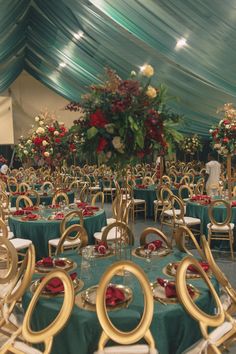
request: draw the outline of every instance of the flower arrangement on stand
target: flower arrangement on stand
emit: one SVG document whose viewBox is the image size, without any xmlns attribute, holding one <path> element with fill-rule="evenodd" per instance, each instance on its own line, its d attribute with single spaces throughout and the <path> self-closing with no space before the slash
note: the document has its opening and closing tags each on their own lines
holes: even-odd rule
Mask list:
<svg viewBox="0 0 236 354">
<path fill-rule="evenodd" d="M 197 136 L 199 135 L 194 134 L 193 136 L 189 137 L 185 137 L 181 144 L 180 149 L 183 150 L 186 155 L 193 155 L 197 152 L 201 151 L 202 147 L 202 145 L 199 137 Z"/>
<path fill-rule="evenodd" d="M 71 102 L 67 105 L 66 109 L 73 111 L 77 111 L 81 110 L 82 115 L 78 121 L 72 126 L 71 131 L 76 134 L 80 151 L 84 155 L 98 155 L 100 162 L 104 162 L 111 166 L 118 166 L 121 168 L 131 163 L 135 163 L 146 155 L 156 150 L 159 155 L 165 155 L 167 151 L 169 142 L 183 138 L 182 135 L 176 132 L 175 126 L 179 121 L 179 115 L 169 111 L 164 104 L 164 99 L 163 95 L 164 91 L 162 87 L 158 88 L 151 85 L 151 78 L 154 74 L 154 68 L 150 65 L 145 65 L 138 76 L 133 70 L 129 79 L 125 80 L 121 79 L 116 72 L 109 68 L 105 68 L 105 77 L 102 84 L 92 85 L 88 93 L 83 95 L 80 103 Z"/>
<path fill-rule="evenodd" d="M 213 148 L 220 154 L 224 156 L 231 155 L 236 155 L 236 110 L 231 103 L 226 103 L 223 108 L 220 112 L 223 112 L 223 119 L 221 119 L 218 125 L 209 130 L 210 136 L 211 134 L 212 144 Z"/>
<path fill-rule="evenodd" d="M 21 137 L 18 145 L 17 146 L 16 153 L 19 158 L 22 162 L 30 161 L 39 166 L 45 165 L 52 166 L 58 166 L 62 165 L 64 159 L 66 159 L 70 153 L 73 153 L 74 149 L 73 140 L 72 140 L 67 128 L 65 127 L 64 123 L 57 121 L 54 116 L 47 112 L 45 112 L 35 117 L 35 121 L 36 127 L 32 125 L 32 128 L 27 136 L 28 137 Z"/>
</svg>

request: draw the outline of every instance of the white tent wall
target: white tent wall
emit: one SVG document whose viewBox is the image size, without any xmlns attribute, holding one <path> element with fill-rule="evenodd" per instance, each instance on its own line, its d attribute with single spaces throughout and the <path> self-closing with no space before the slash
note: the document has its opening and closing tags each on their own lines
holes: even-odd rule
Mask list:
<svg viewBox="0 0 236 354">
<path fill-rule="evenodd" d="M 35 122 L 34 119 L 36 115 L 43 111 L 47 110 L 56 115 L 58 121 L 65 123 L 66 127 L 70 127 L 74 120 L 78 118 L 78 112 L 71 112 L 64 109 L 68 102 L 67 100 L 45 86 L 28 74 L 27 72 L 23 71 L 7 91 L 0 94 L 0 96 L 8 96 L 12 97 L 13 116 L 14 138 L 15 144 L 17 144 L 18 140 L 21 135 L 25 136 Z"/>
</svg>

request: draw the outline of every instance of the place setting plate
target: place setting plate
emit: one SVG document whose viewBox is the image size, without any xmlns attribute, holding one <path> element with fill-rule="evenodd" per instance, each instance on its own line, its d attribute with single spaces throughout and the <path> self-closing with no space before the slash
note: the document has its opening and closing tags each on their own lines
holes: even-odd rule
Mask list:
<svg viewBox="0 0 236 354">
<path fill-rule="evenodd" d="M 133 248 L 132 254 L 133 256 L 141 258 L 154 257 L 163 257 L 171 253 L 172 251 L 170 248 L 163 246 L 154 251 L 149 251 L 144 247 L 146 246 L 140 246 L 134 249 Z"/>
<path fill-rule="evenodd" d="M 81 292 L 76 296 L 75 301 L 76 304 L 79 308 L 95 312 L 96 310 L 96 297 L 97 293 L 98 285 L 95 285 Z M 133 298 L 133 293 L 132 289 L 124 285 L 120 284 L 110 284 L 109 286 L 113 287 L 123 292 L 124 298 L 123 300 L 117 301 L 115 305 L 108 305 L 107 303 L 107 311 L 113 311 L 128 307 Z"/>
<path fill-rule="evenodd" d="M 176 276 L 177 269 L 178 265 L 180 262 L 174 262 L 166 265 L 163 269 L 163 273 L 166 275 L 174 277 Z M 197 279 L 201 278 L 201 275 L 199 273 L 189 270 L 187 270 L 186 274 L 186 278 L 191 279 Z M 212 274 L 211 269 L 210 271 L 210 267 L 209 269 L 205 271 L 209 278 L 211 278 Z"/>
<path fill-rule="evenodd" d="M 153 283 L 150 283 L 152 289 L 153 295 L 154 300 L 161 303 L 161 304 L 165 305 L 172 304 L 176 304 L 180 302 L 176 296 L 171 297 L 167 297 L 166 294 L 165 287 L 160 285 L 157 281 Z M 199 297 L 200 293 L 198 289 L 191 284 L 188 284 L 189 291 L 190 289 L 192 293 L 192 299 L 195 300 Z M 167 283 L 175 285 L 175 282 L 166 280 Z"/>
<path fill-rule="evenodd" d="M 77 263 L 70 259 L 65 257 L 63 258 L 53 258 L 53 264 L 52 266 L 48 266 L 44 265 L 42 261 L 41 261 L 36 262 L 35 267 L 35 272 L 38 273 L 47 273 L 52 271 L 53 270 L 58 269 L 62 269 L 66 271 L 70 271 L 74 270 L 77 266 Z M 41 264 L 39 263 L 41 262 Z"/>
<path fill-rule="evenodd" d="M 53 292 L 47 290 L 45 286 L 40 296 L 43 297 L 48 298 L 63 297 L 64 295 L 64 289 L 63 291 Z M 76 278 L 72 280 L 73 285 L 76 293 L 80 291 L 83 287 L 84 286 L 84 282 L 80 279 L 76 277 Z M 33 295 L 40 284 L 41 280 L 41 279 L 36 280 L 31 283 L 30 290 Z"/>
<path fill-rule="evenodd" d="M 91 245 L 85 247 L 81 249 L 80 248 L 79 254 L 82 255 L 82 250 L 86 249 L 87 250 L 86 254 L 87 258 L 91 259 L 92 258 L 97 258 L 95 259 L 110 257 L 114 255 L 114 252 L 112 248 L 110 247 L 107 248 L 105 252 L 106 253 L 100 253 L 94 248 L 97 246 Z"/>
</svg>

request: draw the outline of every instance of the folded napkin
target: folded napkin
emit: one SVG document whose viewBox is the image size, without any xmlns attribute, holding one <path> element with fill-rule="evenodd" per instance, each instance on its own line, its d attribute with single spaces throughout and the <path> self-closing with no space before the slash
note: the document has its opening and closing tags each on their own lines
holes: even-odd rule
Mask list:
<svg viewBox="0 0 236 354">
<path fill-rule="evenodd" d="M 25 192 L 13 192 L 12 195 L 25 195 Z"/>
<path fill-rule="evenodd" d="M 232 201 L 231 203 L 231 207 L 236 207 L 236 201 Z"/>
<path fill-rule="evenodd" d="M 54 205 L 49 205 L 49 208 L 53 209 L 57 209 L 61 207 L 60 206 L 59 204 L 52 204 Z"/>
<path fill-rule="evenodd" d="M 38 261 L 37 261 L 36 265 L 38 266 L 45 267 L 47 268 L 56 266 L 60 267 L 64 267 L 66 264 L 66 262 L 62 259 L 54 259 L 51 257 L 44 257 L 44 258 Z"/>
<path fill-rule="evenodd" d="M 100 254 L 106 254 L 107 249 L 108 251 L 108 246 L 106 242 L 100 241 L 95 247 L 95 251 L 99 253 Z"/>
<path fill-rule="evenodd" d="M 35 211 L 39 209 L 37 206 L 29 206 L 21 208 L 25 211 Z"/>
<path fill-rule="evenodd" d="M 144 247 L 144 248 L 149 250 L 150 251 L 155 251 L 161 247 L 162 247 L 162 243 L 164 243 L 160 240 L 154 240 L 154 241 L 147 243 Z"/>
<path fill-rule="evenodd" d="M 167 298 L 176 298 L 177 296 L 176 287 L 175 283 L 161 278 L 157 278 L 157 281 L 159 285 L 165 288 L 165 294 Z M 191 297 L 194 295 L 194 291 L 188 286 L 188 291 Z"/>
<path fill-rule="evenodd" d="M 192 196 L 190 200 L 193 201 L 199 201 L 206 200 L 211 201 L 211 197 L 207 195 L 194 195 L 196 196 Z"/>
<path fill-rule="evenodd" d="M 64 291 L 64 287 L 62 281 L 58 278 L 52 278 L 49 283 L 45 286 L 46 291 L 55 294 L 60 293 Z M 77 278 L 77 273 L 75 272 L 69 275 L 71 276 L 72 281 Z"/>
<path fill-rule="evenodd" d="M 106 293 L 106 305 L 111 306 L 115 306 L 119 303 L 124 301 L 125 300 L 125 296 L 123 291 L 121 289 L 117 288 L 114 286 L 108 286 Z"/>
<path fill-rule="evenodd" d="M 22 217 L 22 220 L 27 221 L 33 221 L 38 219 L 40 217 L 36 214 L 35 214 L 29 213 L 31 214 L 26 215 L 28 216 Z"/>
<path fill-rule="evenodd" d="M 95 214 L 91 211 L 87 210 L 83 210 L 83 214 L 82 212 L 83 216 L 91 216 Z"/>
<path fill-rule="evenodd" d="M 12 215 L 17 216 L 24 215 L 24 211 L 22 210 L 16 210 L 16 211 L 12 213 Z"/>
<path fill-rule="evenodd" d="M 83 202 L 79 202 L 78 204 L 77 202 L 77 207 L 80 208 L 84 208 L 89 205 L 87 204 L 89 203 Z"/>
<path fill-rule="evenodd" d="M 136 187 L 140 189 L 146 189 L 149 187 L 147 185 L 141 184 L 136 184 Z"/>
<path fill-rule="evenodd" d="M 59 212 L 54 216 L 54 220 L 60 220 L 64 219 L 64 215 L 65 217 L 64 213 L 60 212 Z"/>
<path fill-rule="evenodd" d="M 203 261 L 202 261 L 198 263 L 200 264 L 200 265 L 205 272 L 207 272 L 209 269 L 210 268 L 208 263 Z M 193 265 L 191 265 L 188 267 L 188 271 L 189 271 L 193 273 L 198 273 L 198 272 Z M 174 265 L 175 269 L 177 269 L 179 265 L 179 263 L 177 263 Z"/>
<path fill-rule="evenodd" d="M 88 211 L 98 211 L 99 209 L 99 207 L 93 206 L 91 206 L 89 205 L 84 208 Z"/>
</svg>

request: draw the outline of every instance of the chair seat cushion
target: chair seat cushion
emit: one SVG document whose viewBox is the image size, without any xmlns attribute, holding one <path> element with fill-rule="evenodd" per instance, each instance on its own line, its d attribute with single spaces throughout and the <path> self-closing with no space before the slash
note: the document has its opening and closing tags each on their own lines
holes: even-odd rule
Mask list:
<svg viewBox="0 0 236 354">
<path fill-rule="evenodd" d="M 63 244 L 64 247 L 74 246 L 75 245 L 79 245 L 80 243 L 80 239 L 76 239 L 76 240 L 69 241 L 65 241 Z M 53 239 L 48 241 L 48 243 L 52 246 L 57 247 L 57 246 L 59 242 L 60 238 L 56 238 L 58 239 Z"/>
<path fill-rule="evenodd" d="M 19 341 L 15 341 L 13 344 L 14 348 L 19 350 L 23 352 L 25 354 L 41 354 L 43 353 L 39 350 L 32 347 L 25 343 Z"/>
<path fill-rule="evenodd" d="M 157 350 L 155 349 L 151 349 L 147 346 L 149 345 L 141 344 L 139 345 L 133 345 L 121 346 L 117 346 L 107 347 L 103 349 L 105 350 L 99 350 L 93 354 L 158 354 Z"/>
<path fill-rule="evenodd" d="M 234 229 L 234 225 L 235 224 L 231 223 L 228 225 L 221 226 L 215 225 L 213 225 L 209 223 L 207 224 L 207 228 L 215 231 L 225 231 L 232 230 Z"/>
<path fill-rule="evenodd" d="M 101 188 L 98 186 L 92 186 L 94 187 L 89 187 L 89 190 L 93 190 L 92 191 L 96 190 L 100 190 Z"/>
<path fill-rule="evenodd" d="M 107 221 L 107 225 L 109 225 L 117 221 L 115 218 L 109 218 L 105 221 Z M 104 228 L 107 226 L 102 227 Z"/>
<path fill-rule="evenodd" d="M 165 215 L 172 216 L 173 218 L 173 212 L 170 208 L 170 210 L 167 210 L 163 212 Z M 180 214 L 180 210 L 175 210 L 175 215 L 179 215 Z"/>
<path fill-rule="evenodd" d="M 107 240 L 109 241 L 111 240 L 115 240 L 116 238 L 120 238 L 120 231 L 115 229 L 116 228 L 114 228 L 110 230 L 107 236 Z M 102 233 L 104 232 L 97 232 L 94 234 L 94 238 L 97 240 L 101 240 L 102 238 Z"/>
<path fill-rule="evenodd" d="M 184 218 L 184 222 L 185 224 L 190 226 L 191 225 L 196 225 L 201 224 L 201 220 L 197 218 L 185 216 Z M 183 220 L 176 220 L 178 221 L 174 221 L 178 224 L 183 224 Z"/>
<path fill-rule="evenodd" d="M 111 187 L 113 188 L 107 187 L 105 187 L 104 186 L 103 191 L 106 192 L 116 191 L 116 188 Z"/>
<path fill-rule="evenodd" d="M 152 203 L 159 205 L 167 205 L 170 203 L 168 201 L 154 200 L 154 202 Z"/>
<path fill-rule="evenodd" d="M 9 241 L 13 244 L 12 245 L 17 249 L 15 250 L 20 250 L 26 248 L 28 248 L 32 243 L 32 241 L 30 240 L 25 239 L 21 238 L 14 238 Z"/>
<path fill-rule="evenodd" d="M 133 202 L 135 205 L 140 204 L 144 204 L 147 202 L 145 200 L 141 199 L 133 199 Z"/>
</svg>

